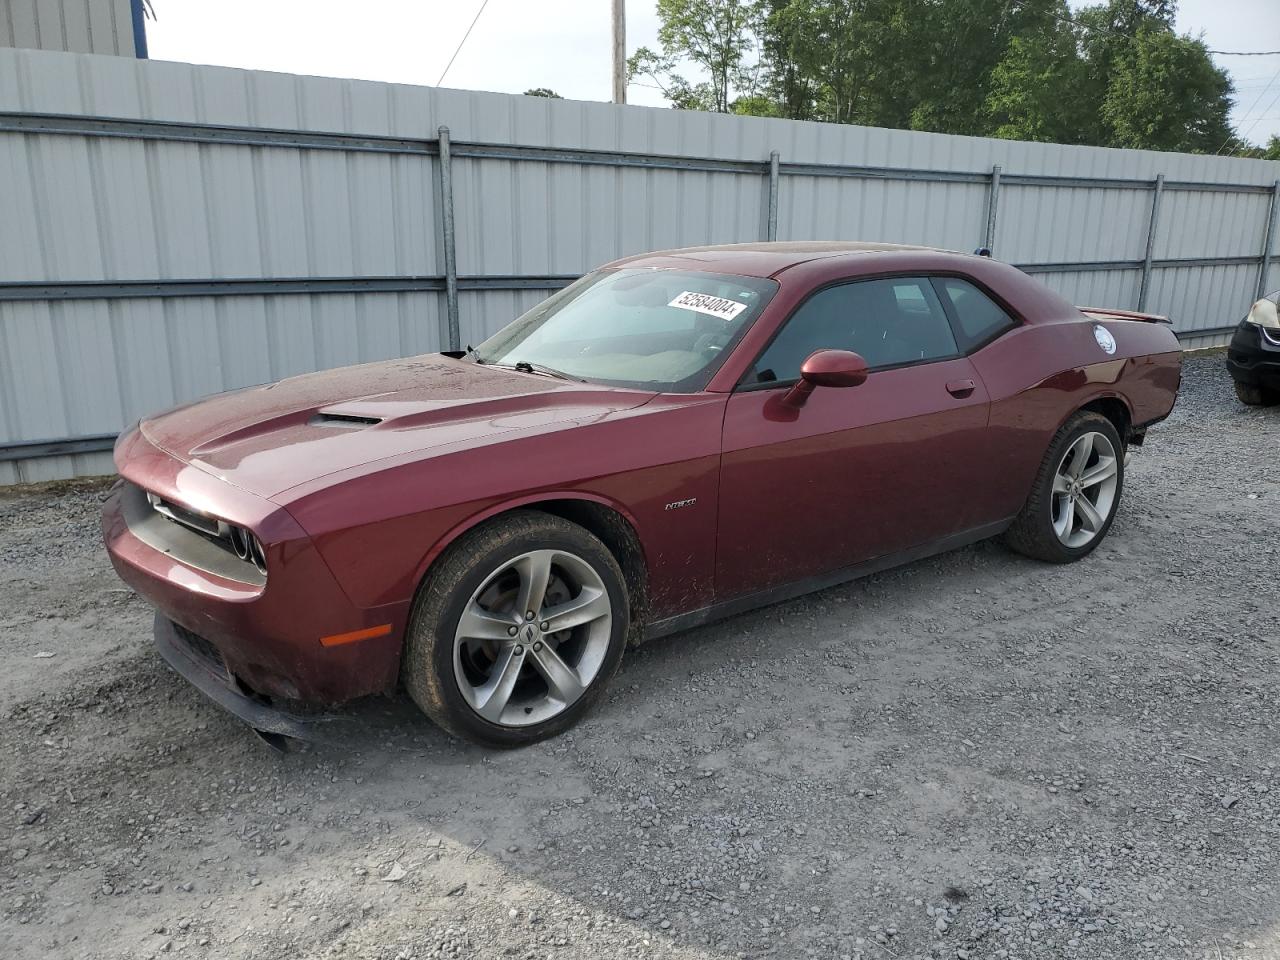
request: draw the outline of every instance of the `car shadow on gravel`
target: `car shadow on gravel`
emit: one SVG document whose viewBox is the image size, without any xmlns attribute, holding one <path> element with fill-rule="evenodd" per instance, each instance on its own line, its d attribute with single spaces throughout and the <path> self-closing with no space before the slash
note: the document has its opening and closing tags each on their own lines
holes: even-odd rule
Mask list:
<svg viewBox="0 0 1280 960">
<path fill-rule="evenodd" d="M 1276 758 L 1259 711 L 1276 678 L 1234 686 L 1190 643 L 1168 643 L 1195 621 L 1200 599 L 1170 598 L 1138 625 L 1129 613 L 1142 594 L 1131 550 L 1107 550 L 1071 569 L 1031 563 L 990 542 L 633 649 L 598 711 L 566 737 L 520 751 L 497 753 L 455 742 L 420 719 L 407 699 L 361 706 L 363 731 L 343 746 L 358 755 L 371 785 L 403 783 L 408 730 L 440 797 L 469 797 L 438 829 L 461 850 L 479 843 L 501 870 L 588 904 L 610 891 L 619 918 L 728 953 L 910 950 L 1143 956 L 1201 947 L 1245 954 L 1277 941 L 1268 896 L 1277 889 L 1254 851 L 1277 763 L 1243 774 L 1240 755 Z M 1140 536 L 1146 517 L 1140 509 L 1117 526 Z M 1147 564 L 1178 561 L 1151 547 Z"/>
</svg>

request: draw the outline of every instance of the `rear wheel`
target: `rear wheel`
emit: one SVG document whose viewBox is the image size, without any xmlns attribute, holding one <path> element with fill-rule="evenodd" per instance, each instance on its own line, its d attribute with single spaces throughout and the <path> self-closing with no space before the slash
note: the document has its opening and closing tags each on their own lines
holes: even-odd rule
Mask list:
<svg viewBox="0 0 1280 960">
<path fill-rule="evenodd" d="M 1026 504 L 1006 534 L 1006 543 L 1018 552 L 1045 561 L 1063 563 L 1080 559 L 1095 549 L 1110 529 L 1122 492 L 1124 472 L 1124 446 L 1114 425 L 1100 414 L 1081 411 L 1068 420 L 1051 441 Z"/>
<path fill-rule="evenodd" d="M 606 546 L 581 526 L 535 511 L 518 511 L 465 535 L 442 556 L 419 592 L 406 639 L 402 673 L 411 696 L 429 717 L 456 735 L 491 746 L 514 747 L 554 735 L 574 724 L 595 702 L 621 662 L 628 623 L 627 590 L 618 564 Z"/>
<path fill-rule="evenodd" d="M 1272 406 L 1280 403 L 1280 393 L 1266 389 L 1259 385 L 1253 384 L 1243 384 L 1238 381 L 1233 381 L 1237 397 L 1243 404 L 1251 406 Z"/>
</svg>

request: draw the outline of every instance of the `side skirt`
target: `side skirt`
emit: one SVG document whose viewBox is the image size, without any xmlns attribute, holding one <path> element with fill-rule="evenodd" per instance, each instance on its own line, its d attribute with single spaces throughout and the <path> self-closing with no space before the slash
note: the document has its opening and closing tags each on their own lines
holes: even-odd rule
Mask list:
<svg viewBox="0 0 1280 960">
<path fill-rule="evenodd" d="M 769 605 L 783 602 L 892 568 L 960 548 L 1001 534 L 1012 524 L 1014 517 L 984 525 L 926 544 L 868 560 L 831 572 L 810 577 L 735 598 L 685 613 L 651 622 L 645 627 L 645 640 L 667 636 Z"/>
</svg>

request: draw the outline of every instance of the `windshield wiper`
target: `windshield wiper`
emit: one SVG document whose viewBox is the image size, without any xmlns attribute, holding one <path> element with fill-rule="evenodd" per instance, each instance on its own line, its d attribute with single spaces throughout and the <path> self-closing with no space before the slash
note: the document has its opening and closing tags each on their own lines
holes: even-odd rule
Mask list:
<svg viewBox="0 0 1280 960">
<path fill-rule="evenodd" d="M 512 364 L 510 368 L 519 372 L 549 376 L 562 380 L 586 383 L 585 379 L 573 376 L 564 372 L 550 367 L 521 360 Z"/>
</svg>

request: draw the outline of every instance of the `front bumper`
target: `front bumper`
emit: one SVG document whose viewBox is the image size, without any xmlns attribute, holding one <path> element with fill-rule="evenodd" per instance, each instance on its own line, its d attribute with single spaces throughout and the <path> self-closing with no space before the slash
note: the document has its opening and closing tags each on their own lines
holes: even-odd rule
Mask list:
<svg viewBox="0 0 1280 960">
<path fill-rule="evenodd" d="M 217 650 L 180 627 L 158 611 L 155 616 L 153 635 L 159 653 L 171 668 L 219 706 L 258 731 L 304 740 L 316 740 L 318 727 L 326 718 L 306 718 L 295 715 L 263 701 L 238 687 L 234 676 Z"/>
<path fill-rule="evenodd" d="M 1238 326 L 1228 347 L 1226 365 L 1233 379 L 1240 384 L 1280 391 L 1280 344 L 1272 343 L 1257 325 L 1242 321 Z"/>
<path fill-rule="evenodd" d="M 392 692 L 398 679 L 401 640 L 409 610 L 408 601 L 364 609 L 352 603 L 307 536 L 284 510 L 163 453 L 135 432 L 121 439 L 116 462 L 125 479 L 114 488 L 103 509 L 101 533 L 118 576 L 157 609 L 164 619 L 209 644 L 225 666 L 231 692 L 240 691 L 259 706 L 288 700 L 327 708 L 368 694 Z M 244 582 L 211 563 L 160 543 L 138 521 L 137 510 L 138 487 L 253 529 L 268 545 L 268 574 L 261 583 Z M 276 730 L 249 718 L 209 691 L 204 674 L 193 674 L 171 658 L 172 643 L 162 643 L 159 630 L 156 639 L 167 661 L 214 700 L 260 729 Z M 390 624 L 388 634 L 338 646 L 323 646 L 320 638 Z"/>
</svg>

